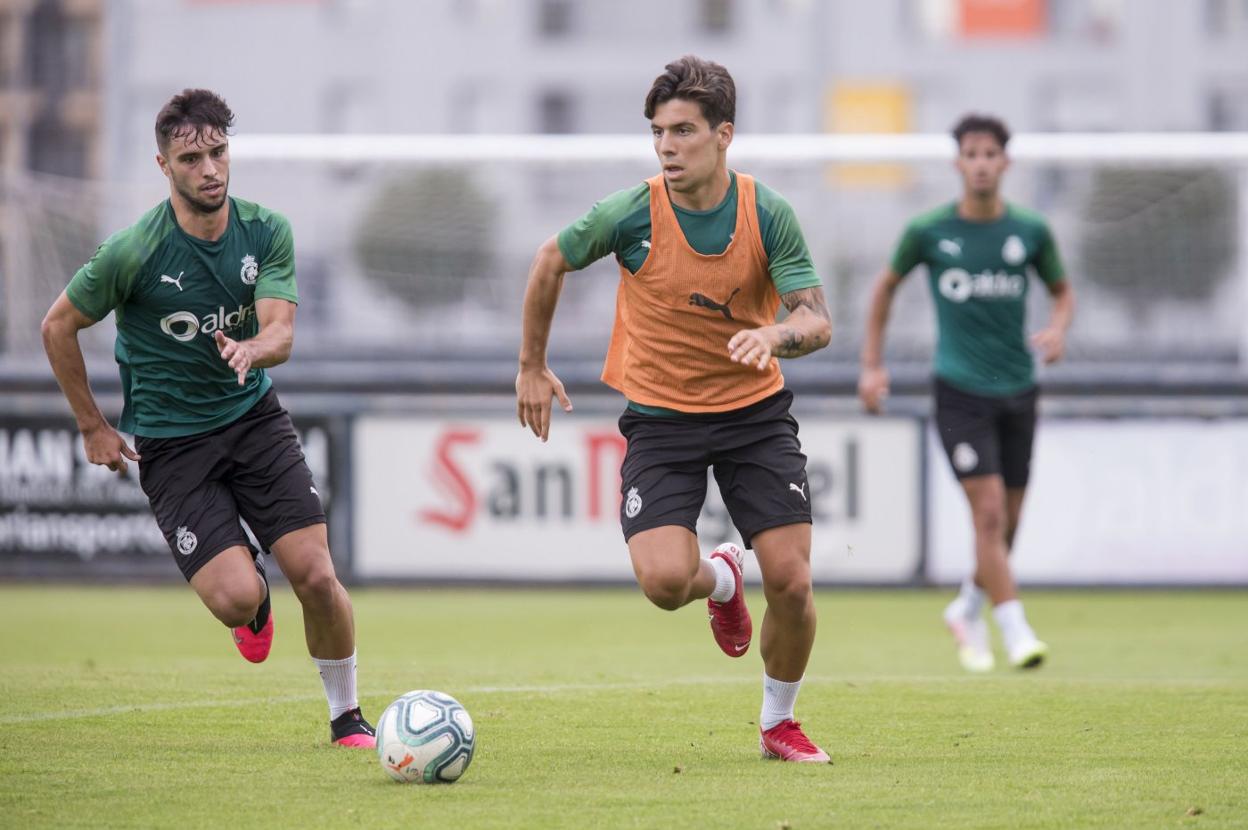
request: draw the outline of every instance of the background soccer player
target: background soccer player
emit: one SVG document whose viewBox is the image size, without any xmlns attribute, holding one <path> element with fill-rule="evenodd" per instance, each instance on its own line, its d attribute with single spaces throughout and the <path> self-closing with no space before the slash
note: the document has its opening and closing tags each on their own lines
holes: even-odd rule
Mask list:
<svg viewBox="0 0 1248 830">
<path fill-rule="evenodd" d="M 1053 298 L 1049 324 L 1030 338 L 1047 364 L 1061 359 L 1075 299 L 1064 272 L 1052 234 L 1042 217 L 1001 200 L 999 185 L 1007 166 L 1008 130 L 999 119 L 969 114 L 952 131 L 958 145 L 957 168 L 963 179 L 962 199 L 919 216 L 907 226 L 888 269 L 877 279 L 871 294 L 858 394 L 868 412 L 879 412 L 888 391 L 889 376 L 882 362 L 882 344 L 892 299 L 903 277 L 919 264 L 926 264 L 937 315 L 938 335 L 934 372 L 935 422 L 943 445 L 970 504 L 974 524 L 976 569 L 943 615 L 957 642 L 962 666 L 971 671 L 988 671 L 995 665 L 982 612 L 985 592 L 993 604 L 1010 663 L 1027 669 L 1041 664 L 1048 651 L 1027 623 L 1007 559 L 1017 529 L 1028 478 L 1036 420 L 1037 391 L 1033 359 L 1025 338 L 1025 311 L 1030 271 L 1039 276 Z"/>
<path fill-rule="evenodd" d="M 546 360 L 548 337 L 564 275 L 613 253 L 621 265 L 615 322 L 602 379 L 629 399 L 619 423 L 628 445 L 622 471 L 621 523 L 639 585 L 654 604 L 669 611 L 707 597 L 715 640 L 729 656 L 742 656 L 749 646 L 753 629 L 742 591 L 742 551 L 735 545 L 720 545 L 709 558 L 701 558 L 694 529 L 705 497 L 708 466 L 712 468 L 734 524 L 759 561 L 767 604 L 760 640 L 765 670 L 760 742 L 764 755 L 790 761 L 827 761 L 829 756 L 811 742 L 794 719 L 794 705 L 815 636 L 815 618 L 810 571 L 811 522 L 805 465 L 777 357 L 798 357 L 828 345 L 830 334 L 829 314 L 800 229 L 788 203 L 749 176 L 728 170 L 725 157 L 734 133 L 735 85 L 723 66 L 690 55 L 667 65 L 644 101 L 662 174 L 603 199 L 586 215 L 541 246 L 531 268 L 524 304 L 520 367 L 516 383 L 519 421 L 544 441 L 548 437 L 552 396 L 568 411 L 572 405 Z M 775 321 L 781 301 L 790 312 L 782 324 Z"/>
<path fill-rule="evenodd" d="M 109 237 L 52 305 L 41 328 L 52 369 L 75 414 L 89 461 L 125 473 L 130 461 L 138 462 L 140 481 L 179 568 L 209 610 L 233 632 L 234 641 L 246 659 L 261 663 L 269 654 L 274 626 L 262 554 L 251 546 L 239 519 L 245 519 L 263 547 L 273 553 L 302 605 L 308 650 L 321 675 L 330 707 L 331 741 L 343 746 L 373 747 L 373 730 L 358 710 L 352 606 L 336 576 L 328 546 L 324 511 L 289 418 L 276 397 L 264 368 L 286 362 L 291 352 L 297 298 L 292 237 L 287 219 L 254 203 L 230 197 L 228 132 L 235 118 L 223 99 L 206 90 L 187 90 L 167 102 L 156 121 L 157 160 L 170 185 L 170 198 L 143 215 L 136 224 Z M 77 334 L 114 310 L 124 405 L 119 428 L 136 436 L 136 453 L 101 414 L 90 389 Z"/>
</svg>

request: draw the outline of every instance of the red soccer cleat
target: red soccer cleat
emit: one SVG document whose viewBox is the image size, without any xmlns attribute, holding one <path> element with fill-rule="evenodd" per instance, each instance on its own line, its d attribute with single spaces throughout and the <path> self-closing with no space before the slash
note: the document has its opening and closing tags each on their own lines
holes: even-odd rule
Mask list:
<svg viewBox="0 0 1248 830">
<path fill-rule="evenodd" d="M 272 615 L 271 596 L 268 585 L 262 552 L 254 552 L 254 566 L 265 587 L 265 595 L 257 610 L 256 617 L 248 624 L 232 629 L 233 640 L 243 657 L 253 663 L 263 662 L 270 653 L 274 630 Z"/>
<path fill-rule="evenodd" d="M 732 543 L 723 543 L 712 552 L 711 559 L 720 558 L 728 563 L 734 573 L 735 589 L 732 599 L 722 603 L 708 599 L 708 609 L 710 617 L 710 626 L 716 642 L 724 653 L 731 657 L 739 657 L 745 654 L 749 647 L 752 635 L 752 622 L 744 599 L 742 570 L 744 553 L 739 546 Z"/>
<path fill-rule="evenodd" d="M 793 720 L 785 720 L 770 729 L 760 732 L 760 747 L 763 758 L 776 759 L 783 761 L 815 763 L 830 763 L 831 759 L 828 754 L 812 743 L 800 728 L 800 723 Z"/>
<path fill-rule="evenodd" d="M 252 631 L 249 624 L 232 629 L 233 639 L 238 649 L 244 658 L 253 663 L 263 662 L 269 655 L 273 639 L 274 625 L 272 613 L 258 633 Z"/>
</svg>

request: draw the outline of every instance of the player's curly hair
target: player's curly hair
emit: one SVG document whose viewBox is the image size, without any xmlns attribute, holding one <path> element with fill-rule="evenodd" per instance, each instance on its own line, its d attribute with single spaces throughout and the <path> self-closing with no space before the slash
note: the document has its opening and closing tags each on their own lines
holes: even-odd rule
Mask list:
<svg viewBox="0 0 1248 830">
<path fill-rule="evenodd" d="M 666 65 L 664 73 L 657 77 L 646 97 L 644 114 L 647 119 L 652 119 L 658 106 L 672 99 L 682 99 L 697 103 L 712 129 L 724 122 L 735 122 L 736 85 L 727 70 L 720 64 L 692 55 L 686 55 Z"/>
<path fill-rule="evenodd" d="M 218 131 L 227 136 L 234 123 L 235 116 L 224 100 L 214 92 L 204 89 L 184 89 L 181 93 L 174 96 L 162 107 L 156 119 L 155 132 L 158 146 L 163 153 L 172 139 L 189 136 L 198 141 L 207 133 Z"/>
<path fill-rule="evenodd" d="M 1006 125 L 1001 119 L 994 116 L 978 113 L 970 113 L 962 117 L 953 128 L 952 134 L 959 146 L 966 135 L 973 133 L 987 133 L 993 135 L 1000 147 L 1004 150 L 1010 138 L 1010 133 Z"/>
</svg>

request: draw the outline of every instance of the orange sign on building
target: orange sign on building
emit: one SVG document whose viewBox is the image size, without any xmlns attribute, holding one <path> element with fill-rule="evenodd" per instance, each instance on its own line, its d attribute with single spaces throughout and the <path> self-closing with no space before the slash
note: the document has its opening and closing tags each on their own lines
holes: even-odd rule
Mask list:
<svg viewBox="0 0 1248 830">
<path fill-rule="evenodd" d="M 958 33 L 965 38 L 988 37 L 1039 37 L 1044 33 L 1046 26 L 1046 0 L 958 0 Z"/>
</svg>

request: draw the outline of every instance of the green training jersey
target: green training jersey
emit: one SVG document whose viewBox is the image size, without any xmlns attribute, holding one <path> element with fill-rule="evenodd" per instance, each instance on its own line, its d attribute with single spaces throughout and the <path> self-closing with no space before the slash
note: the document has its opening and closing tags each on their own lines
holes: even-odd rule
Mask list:
<svg viewBox="0 0 1248 830">
<path fill-rule="evenodd" d="M 612 253 L 630 273 L 636 273 L 643 265 L 650 251 L 651 230 L 649 184 L 643 183 L 615 193 L 596 203 L 588 213 L 559 233 L 556 241 L 566 261 L 577 271 Z M 771 278 L 779 294 L 821 285 L 794 211 L 782 196 L 755 180 L 756 206 L 760 232 Z M 719 255 L 727 249 L 736 226 L 738 195 L 736 173 L 730 170 L 730 186 L 723 200 L 714 208 L 704 211 L 689 210 L 672 203 L 672 207 L 686 240 L 694 250 L 703 255 Z M 630 409 L 650 414 L 682 414 L 663 408 L 646 406 L 630 402 Z"/>
<path fill-rule="evenodd" d="M 937 316 L 938 340 L 934 365 L 935 376 L 969 392 L 992 396 L 1009 396 L 1034 386 L 1034 362 L 1025 337 L 1025 314 L 1030 275 L 1032 271 L 1050 287 L 1066 279 L 1055 242 L 1045 220 L 1035 213 L 1007 204 L 1004 214 L 996 220 L 984 222 L 961 219 L 954 202 L 921 215 L 908 224 L 893 256 L 890 269 L 903 277 L 920 264 L 926 264 Z"/>
<path fill-rule="evenodd" d="M 560 232 L 557 241 L 564 258 L 577 271 L 612 253 L 631 274 L 639 270 L 649 254 L 651 230 L 648 183 L 642 184 L 613 194 L 599 202 L 584 216 Z M 780 195 L 756 181 L 756 203 L 760 232 L 772 279 L 779 294 L 821 285 L 792 207 Z M 708 211 L 693 211 L 671 204 L 689 246 L 702 255 L 719 255 L 727 249 L 736 225 L 737 201 L 737 181 L 735 172 L 730 171 L 730 188 L 720 204 Z"/>
<path fill-rule="evenodd" d="M 257 335 L 256 299 L 273 298 L 297 302 L 292 235 L 287 219 L 252 202 L 229 198 L 229 225 L 220 239 L 208 243 L 181 230 L 168 199 L 142 216 L 137 223 L 109 237 L 66 287 L 69 300 L 85 315 L 97 321 L 113 311 L 116 322 L 115 356 L 121 373 L 124 407 L 118 429 L 137 435 L 158 438 L 199 434 L 233 422 L 249 410 L 272 385 L 264 369 L 251 369 L 240 387 L 236 374 L 220 356 L 213 337 L 216 330 L 237 341 Z"/>
</svg>

